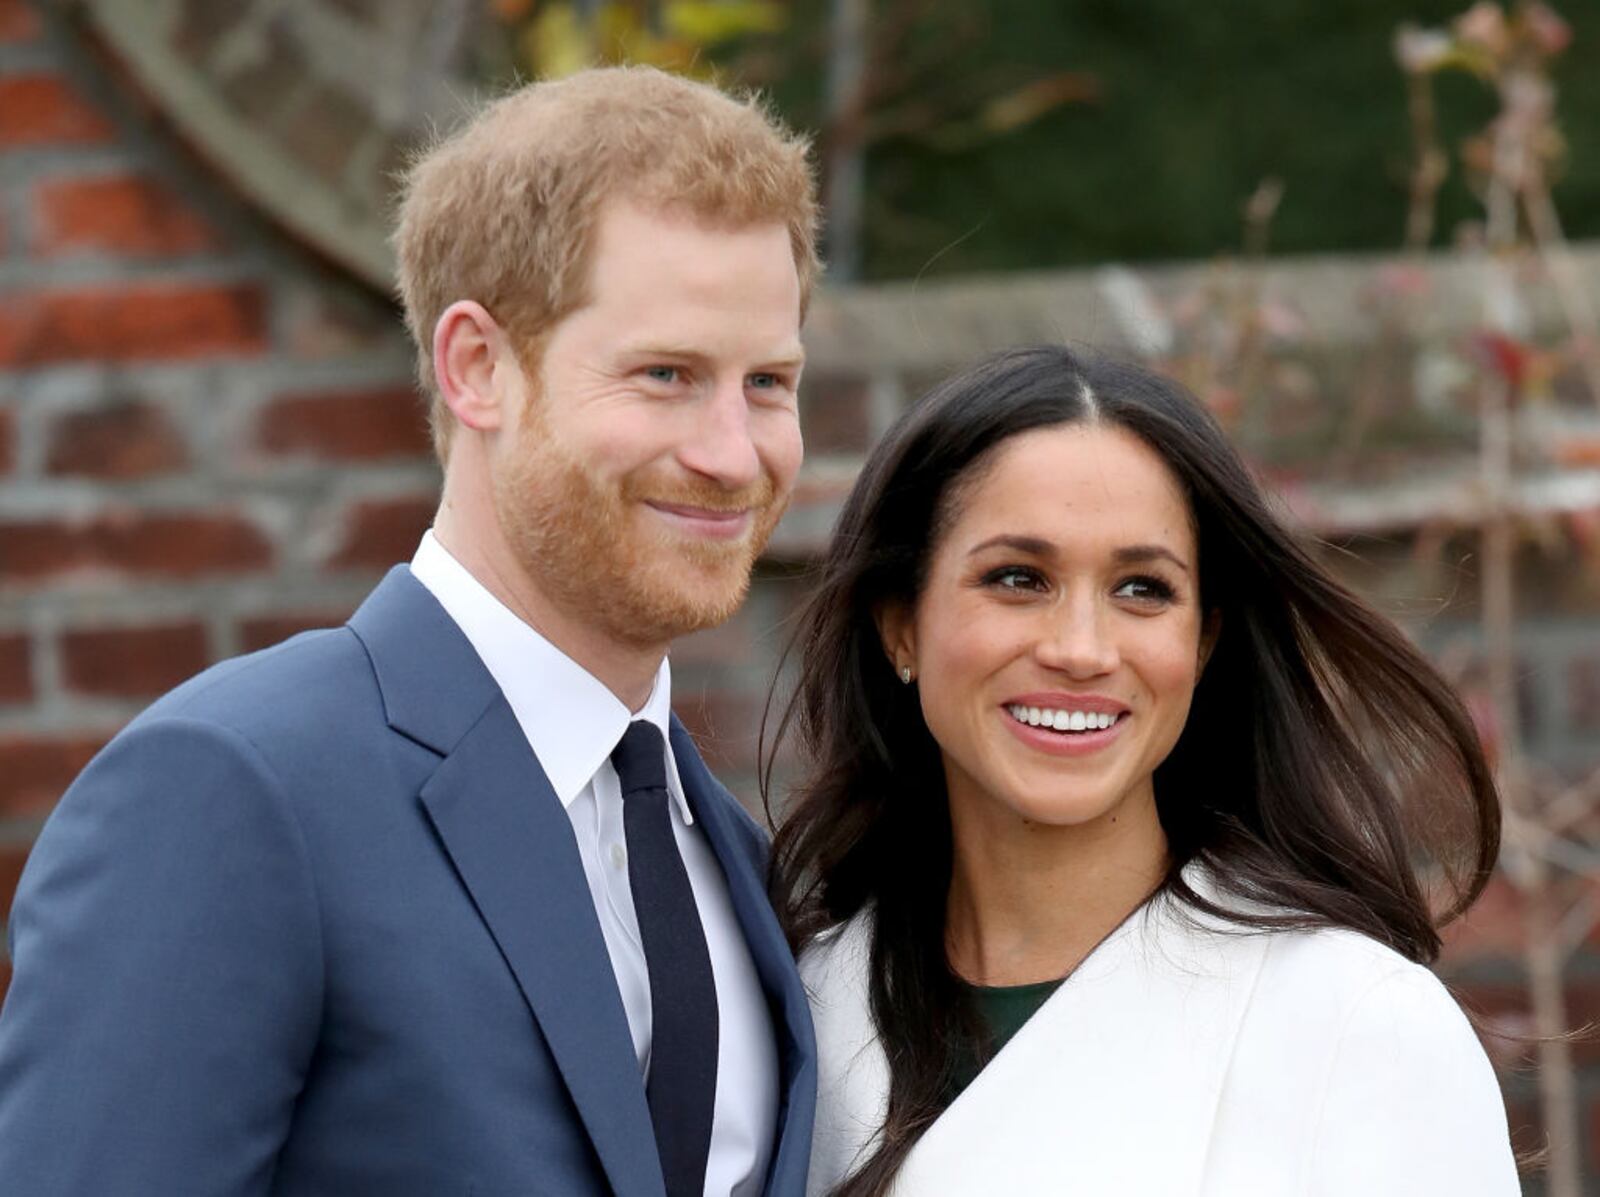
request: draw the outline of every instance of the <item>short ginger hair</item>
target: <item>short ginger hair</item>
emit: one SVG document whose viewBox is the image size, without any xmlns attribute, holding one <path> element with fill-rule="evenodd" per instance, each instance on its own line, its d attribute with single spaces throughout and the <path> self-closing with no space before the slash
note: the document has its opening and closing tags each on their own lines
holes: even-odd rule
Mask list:
<svg viewBox="0 0 1600 1197">
<path fill-rule="evenodd" d="M 464 125 L 421 151 L 404 176 L 394 239 L 398 261 L 398 290 L 417 353 L 418 382 L 429 400 L 434 446 L 444 459 L 454 423 L 433 381 L 432 338 L 438 319 L 451 303 L 467 298 L 482 304 L 507 331 L 526 366 L 535 365 L 543 338 L 556 323 L 585 303 L 597 217 L 607 199 L 622 197 L 661 208 L 679 208 L 714 226 L 738 229 L 769 222 L 787 227 L 800 284 L 802 316 L 819 269 L 816 248 L 818 207 L 807 139 L 787 131 L 755 100 L 647 67 L 611 67 L 584 71 L 561 80 L 528 84 L 489 103 Z"/>
</svg>

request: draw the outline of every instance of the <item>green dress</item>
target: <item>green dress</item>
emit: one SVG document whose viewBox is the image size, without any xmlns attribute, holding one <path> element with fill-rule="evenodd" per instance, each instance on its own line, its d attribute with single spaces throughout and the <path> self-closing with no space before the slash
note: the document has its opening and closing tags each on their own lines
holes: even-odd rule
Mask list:
<svg viewBox="0 0 1600 1197">
<path fill-rule="evenodd" d="M 1063 983 L 1064 978 L 1013 986 L 980 986 L 961 983 L 989 1037 L 989 1050 L 985 1052 L 976 1044 L 965 1045 L 954 1071 L 947 1100 L 952 1101 L 970 1084 L 990 1058 L 1001 1050 L 1018 1031 Z"/>
</svg>

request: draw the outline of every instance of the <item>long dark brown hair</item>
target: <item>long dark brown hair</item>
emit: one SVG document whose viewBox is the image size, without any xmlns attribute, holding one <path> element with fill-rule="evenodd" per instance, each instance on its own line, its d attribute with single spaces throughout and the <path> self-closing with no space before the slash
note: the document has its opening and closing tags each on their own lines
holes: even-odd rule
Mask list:
<svg viewBox="0 0 1600 1197">
<path fill-rule="evenodd" d="M 1426 964 L 1440 951 L 1438 928 L 1470 906 L 1487 882 L 1499 848 L 1500 809 L 1492 776 L 1466 710 L 1446 682 L 1394 624 L 1333 578 L 1277 514 L 1218 424 L 1183 387 L 1139 366 L 1055 346 L 1008 351 L 944 382 L 901 417 L 872 452 L 842 510 L 821 574 L 789 647 L 798 660 L 797 687 L 765 756 L 762 792 L 772 814 L 772 763 L 777 744 L 796 734 L 805 771 L 775 833 L 770 880 L 775 903 L 795 950 L 864 909 L 871 909 L 870 1005 L 891 1072 L 886 1123 L 871 1155 L 835 1192 L 843 1197 L 883 1195 L 915 1141 L 946 1105 L 955 1044 L 974 1042 L 975 1020 L 945 957 L 945 918 L 953 849 L 940 750 L 923 722 L 914 689 L 900 685 L 886 657 L 873 614 L 889 603 L 914 604 L 966 480 L 1001 443 L 1028 430 L 1091 421 L 1131 431 L 1162 458 L 1186 492 L 1197 533 L 1202 608 L 1220 616 L 1220 631 L 1180 739 L 1154 776 L 1156 803 L 1171 855 L 1163 890 L 1170 898 L 1249 927 L 1349 927 Z M 1224 893 L 1271 912 L 1245 915 L 1188 887 L 1180 870 L 1195 860 L 1207 865 Z"/>
</svg>

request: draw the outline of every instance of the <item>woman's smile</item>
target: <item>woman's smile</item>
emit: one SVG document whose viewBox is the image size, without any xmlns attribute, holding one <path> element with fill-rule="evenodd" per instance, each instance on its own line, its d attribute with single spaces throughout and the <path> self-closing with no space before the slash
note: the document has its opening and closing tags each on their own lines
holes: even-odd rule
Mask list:
<svg viewBox="0 0 1600 1197">
<path fill-rule="evenodd" d="M 1141 440 L 1119 428 L 1075 425 L 1025 432 L 1002 445 L 964 493 L 935 551 L 916 611 L 887 618 L 885 646 L 892 658 L 914 663 L 924 720 L 943 750 L 951 809 L 1006 811 L 1030 824 L 1083 825 L 1117 813 L 1126 802 L 1153 803 L 1153 773 L 1180 736 L 1209 639 L 1198 593 L 1199 567 L 1191 514 L 1183 491 L 1164 462 Z"/>
<path fill-rule="evenodd" d="M 1025 745 L 1050 755 L 1075 756 L 1097 753 L 1114 744 L 1126 725 L 1127 716 L 1087 715 L 1080 711 L 1071 716 L 1064 710 L 1040 712 L 1039 708 L 1004 708 L 1009 730 Z M 1044 722 L 1051 715 L 1054 721 Z"/>
<path fill-rule="evenodd" d="M 1101 695 L 1035 694 L 1019 695 L 1003 704 L 1001 710 L 1012 733 L 1026 746 L 1051 755 L 1076 756 L 1098 753 L 1116 742 L 1133 714 L 1125 704 Z"/>
</svg>

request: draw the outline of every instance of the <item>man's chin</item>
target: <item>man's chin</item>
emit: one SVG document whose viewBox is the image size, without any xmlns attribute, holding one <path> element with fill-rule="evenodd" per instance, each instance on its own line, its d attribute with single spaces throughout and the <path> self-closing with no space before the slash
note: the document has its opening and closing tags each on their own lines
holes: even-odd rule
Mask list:
<svg viewBox="0 0 1600 1197">
<path fill-rule="evenodd" d="M 741 561 L 725 562 L 718 569 L 707 569 L 705 563 L 678 562 L 661 564 L 650 579 L 649 590 L 653 601 L 645 600 L 654 608 L 660 631 L 668 633 L 668 638 L 716 626 L 731 618 L 743 602 L 749 590 L 750 571 Z"/>
</svg>

